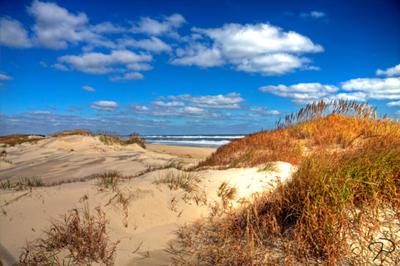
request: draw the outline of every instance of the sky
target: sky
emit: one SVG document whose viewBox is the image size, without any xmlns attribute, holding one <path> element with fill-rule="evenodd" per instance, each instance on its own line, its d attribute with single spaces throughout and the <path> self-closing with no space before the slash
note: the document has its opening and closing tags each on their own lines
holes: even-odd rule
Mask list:
<svg viewBox="0 0 400 266">
<path fill-rule="evenodd" d="M 70 0 L 46 1 L 0 0 L 0 135 L 19 133 L 47 134 L 59 131 L 78 128 L 122 134 L 136 133 L 145 134 L 240 134 L 273 128 L 278 118 L 297 110 L 307 103 L 322 100 L 344 99 L 370 103 L 378 108 L 378 112 L 387 114 L 396 119 L 400 118 L 400 2 L 396 0 L 357 0 L 335 1 L 292 0 L 248 1 L 166 1 L 122 1 Z"/>
</svg>

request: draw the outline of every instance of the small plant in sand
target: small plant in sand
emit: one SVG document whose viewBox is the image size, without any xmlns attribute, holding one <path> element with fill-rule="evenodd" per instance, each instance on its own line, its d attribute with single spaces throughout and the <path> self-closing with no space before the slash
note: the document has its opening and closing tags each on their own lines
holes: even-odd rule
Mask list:
<svg viewBox="0 0 400 266">
<path fill-rule="evenodd" d="M 198 188 L 198 184 L 201 180 L 200 177 L 193 173 L 180 171 L 179 172 L 173 171 L 169 171 L 163 176 L 154 181 L 155 184 L 166 184 L 172 190 L 176 190 L 180 188 L 181 189 L 189 193 L 197 190 Z"/>
<path fill-rule="evenodd" d="M 217 195 L 220 199 L 221 197 L 222 203 L 224 208 L 227 208 L 230 202 L 236 198 L 237 194 L 237 189 L 234 187 L 229 186 L 229 185 L 227 182 L 223 182 L 219 187 L 217 193 Z"/>
<path fill-rule="evenodd" d="M 98 187 L 102 190 L 110 190 L 115 191 L 118 189 L 118 185 L 121 179 L 122 179 L 122 174 L 117 171 L 106 171 L 106 172 L 99 174 L 98 174 L 93 177 L 97 178 L 98 182 L 97 183 Z"/>
<path fill-rule="evenodd" d="M 276 163 L 270 162 L 268 162 L 264 164 L 259 170 L 259 172 L 273 172 L 277 170 L 277 168 L 275 164 Z"/>
<path fill-rule="evenodd" d="M 69 212 L 65 215 L 63 220 L 52 223 L 51 228 L 44 232 L 44 237 L 38 239 L 33 242 L 29 243 L 20 256 L 20 265 L 91 265 L 98 263 L 105 265 L 113 265 L 116 248 L 119 242 L 111 242 L 106 229 L 108 222 L 103 211 L 97 208 L 94 215 L 90 214 L 87 204 L 82 212 L 76 209 Z"/>
<path fill-rule="evenodd" d="M 125 144 L 127 145 L 132 144 L 138 144 L 140 147 L 145 148 L 146 148 L 145 141 L 141 138 L 139 134 L 135 133 L 133 133 L 129 135 L 127 140 L 125 140 Z"/>
<path fill-rule="evenodd" d="M 38 177 L 34 176 L 32 177 L 22 177 L 18 179 L 18 181 L 13 182 L 9 180 L 4 181 L 0 182 L 0 188 L 3 189 L 10 189 L 18 191 L 24 190 L 31 189 L 34 187 L 39 187 L 44 186 L 44 183 L 42 179 Z"/>
</svg>

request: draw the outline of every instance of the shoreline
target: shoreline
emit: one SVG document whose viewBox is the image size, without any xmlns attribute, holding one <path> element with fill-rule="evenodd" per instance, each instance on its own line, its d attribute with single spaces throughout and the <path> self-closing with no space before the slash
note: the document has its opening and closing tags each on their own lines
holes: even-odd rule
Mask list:
<svg viewBox="0 0 400 266">
<path fill-rule="evenodd" d="M 153 152 L 169 154 L 169 155 L 182 156 L 187 158 L 204 159 L 211 155 L 211 154 L 217 150 L 217 148 L 211 147 L 186 146 L 171 145 L 163 144 L 146 144 L 146 149 Z"/>
</svg>

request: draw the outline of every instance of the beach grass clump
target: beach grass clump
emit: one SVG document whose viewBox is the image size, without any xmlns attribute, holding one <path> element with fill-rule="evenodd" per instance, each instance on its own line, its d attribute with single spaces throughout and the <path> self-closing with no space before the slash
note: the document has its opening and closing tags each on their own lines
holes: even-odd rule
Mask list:
<svg viewBox="0 0 400 266">
<path fill-rule="evenodd" d="M 43 139 L 45 137 L 41 135 L 33 135 L 17 134 L 13 134 L 15 135 L 0 136 L 0 144 L 2 144 L 5 146 L 13 146 L 24 143 L 35 143 L 39 140 Z"/>
<path fill-rule="evenodd" d="M 127 140 L 124 141 L 125 145 L 136 144 L 143 148 L 146 148 L 145 141 L 141 138 L 139 134 L 135 133 L 133 133 L 129 135 Z"/>
<path fill-rule="evenodd" d="M 97 183 L 98 187 L 102 190 L 110 190 L 115 191 L 118 189 L 118 185 L 121 180 L 123 177 L 121 173 L 117 171 L 113 170 L 109 170 L 111 171 L 106 171 L 102 173 L 94 175 L 91 177 L 97 179 Z"/>
<path fill-rule="evenodd" d="M 192 172 L 178 171 L 168 171 L 165 175 L 161 177 L 154 181 L 155 184 L 166 184 L 172 190 L 182 189 L 183 190 L 189 193 L 193 192 L 198 190 L 198 185 L 201 180 L 199 176 Z"/>
<path fill-rule="evenodd" d="M 49 229 L 44 232 L 44 236 L 28 244 L 20 256 L 20 265 L 92 265 L 97 262 L 101 265 L 113 265 L 116 249 L 119 242 L 111 242 L 107 229 L 108 220 L 106 219 L 105 214 L 100 208 L 97 208 L 95 214 L 91 214 L 88 207 L 86 205 L 84 210 L 80 211 L 76 209 L 65 214 L 63 220 L 53 222 Z"/>
<path fill-rule="evenodd" d="M 390 135 L 400 137 L 400 123 L 391 120 L 384 117 L 380 118 L 376 117 L 375 109 L 366 104 L 342 101 L 334 101 L 329 103 L 319 102 L 307 105 L 299 111 L 287 116 L 284 121 L 278 121 L 276 129 L 254 133 L 244 138 L 235 140 L 221 147 L 207 159 L 199 164 L 197 168 L 210 167 L 218 167 L 222 168 L 235 167 L 252 167 L 274 161 L 283 161 L 298 164 L 311 153 L 320 150 L 329 150 L 333 152 L 343 150 L 356 148 L 372 137 Z"/>
<path fill-rule="evenodd" d="M 357 148 L 334 154 L 324 151 L 319 151 L 304 159 L 290 181 L 279 185 L 275 190 L 256 197 L 251 201 L 244 202 L 240 208 L 235 210 L 231 209 L 219 218 L 211 215 L 208 220 L 199 222 L 193 225 L 182 227 L 177 234 L 177 241 L 170 248 L 176 265 L 189 265 L 194 262 L 204 265 L 290 265 L 309 264 L 341 265 L 346 262 L 350 265 L 359 265 L 361 261 L 373 263 L 384 262 L 390 264 L 396 262 L 396 253 L 373 253 L 369 259 L 354 255 L 352 243 L 354 235 L 369 232 L 361 249 L 368 251 L 374 242 L 373 233 L 383 229 L 382 224 L 389 228 L 397 225 L 400 221 L 400 138 L 392 135 L 370 138 L 370 139 Z M 392 212 L 393 221 L 380 214 L 383 210 Z M 400 243 L 399 238 L 390 240 L 396 245 Z"/>
<path fill-rule="evenodd" d="M 0 182 L 0 189 L 4 189 L 11 190 L 20 191 L 34 188 L 35 187 L 40 187 L 45 185 L 43 181 L 40 177 L 34 176 L 30 177 L 21 177 L 16 181 L 11 181 L 8 179 L 4 181 Z"/>
<path fill-rule="evenodd" d="M 76 135 L 85 136 L 92 136 L 92 133 L 90 131 L 82 129 L 77 129 L 73 130 L 67 130 L 55 133 L 49 136 L 52 137 L 59 137 L 72 136 Z"/>
<path fill-rule="evenodd" d="M 97 135 L 100 141 L 106 145 L 127 145 L 136 144 L 143 148 L 145 148 L 145 142 L 138 134 L 134 133 L 129 135 L 127 139 L 124 139 L 116 135 L 115 135 L 108 133 L 101 133 Z"/>
</svg>

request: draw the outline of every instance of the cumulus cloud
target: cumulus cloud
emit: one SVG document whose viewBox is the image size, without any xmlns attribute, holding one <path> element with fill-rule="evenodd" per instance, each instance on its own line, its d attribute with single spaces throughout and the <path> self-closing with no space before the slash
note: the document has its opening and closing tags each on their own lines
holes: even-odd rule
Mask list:
<svg viewBox="0 0 400 266">
<path fill-rule="evenodd" d="M 246 117 L 258 117 L 273 116 L 280 115 L 281 113 L 280 111 L 276 110 L 271 110 L 264 107 L 254 106 L 250 106 L 252 107 L 247 108 L 249 112 L 241 114 L 241 116 Z"/>
<path fill-rule="evenodd" d="M 368 99 L 385 100 L 396 100 L 400 99 L 400 78 L 356 78 L 358 79 L 353 79 L 342 83 L 343 90 L 353 93 L 356 92 L 360 93 L 364 93 Z"/>
<path fill-rule="evenodd" d="M 294 102 L 303 103 L 309 102 L 316 101 L 327 98 L 340 89 L 335 86 L 316 83 L 298 83 L 300 84 L 289 85 L 291 86 L 281 85 L 273 85 L 261 87 L 258 89 L 263 92 L 268 92 L 278 96 L 292 99 Z"/>
<path fill-rule="evenodd" d="M 377 75 L 392 77 L 392 76 L 396 76 L 400 75 L 400 64 L 399 64 L 395 66 L 387 69 L 385 70 L 378 69 L 376 72 Z"/>
<path fill-rule="evenodd" d="M 167 107 L 172 107 L 182 106 L 186 105 L 182 102 L 176 101 L 167 102 L 161 101 L 155 101 L 151 103 L 158 106 Z"/>
<path fill-rule="evenodd" d="M 332 85 L 325 85 L 318 83 L 301 83 L 288 86 L 286 85 L 271 85 L 258 88 L 261 91 L 271 93 L 278 96 L 288 98 L 295 102 L 302 103 L 311 102 L 321 100 L 326 100 L 341 99 L 353 101 L 382 100 L 388 100 L 392 101 L 386 104 L 389 106 L 397 106 L 399 102 L 395 100 L 400 100 L 400 78 L 391 77 L 393 78 L 357 78 L 342 82 L 340 87 Z"/>
<path fill-rule="evenodd" d="M 176 56 L 171 62 L 172 64 L 183 65 L 197 65 L 203 67 L 219 66 L 227 64 L 233 66 L 237 71 L 256 72 L 266 75 L 271 75 L 284 74 L 299 68 L 306 67 L 310 60 L 301 56 L 303 53 L 315 53 L 324 51 L 321 45 L 315 44 L 307 37 L 292 31 L 285 32 L 281 28 L 268 24 L 226 24 L 222 27 L 208 29 L 194 28 L 191 30 L 201 36 L 198 41 L 190 41 L 187 47 L 183 48 L 177 49 Z"/>
<path fill-rule="evenodd" d="M 28 34 L 27 32 L 19 21 L 9 18 L 0 18 L 0 44 L 3 45 L 11 47 L 20 48 L 27 48 L 32 46 L 31 40 L 29 39 Z"/>
<path fill-rule="evenodd" d="M 61 7 L 54 3 L 44 2 L 36 0 L 28 8 L 28 12 L 34 17 L 35 21 L 33 28 L 37 42 L 41 45 L 48 48 L 57 49 L 66 48 L 69 43 L 75 43 L 83 40 L 86 38 L 91 38 L 93 37 L 91 32 L 87 30 L 88 18 L 85 13 L 79 13 L 75 14 L 71 13 L 66 9 Z"/>
<path fill-rule="evenodd" d="M 141 73 L 137 72 L 129 72 L 122 75 L 118 75 L 110 77 L 110 80 L 112 81 L 116 81 L 133 80 L 139 80 L 144 78 L 144 77 Z"/>
<path fill-rule="evenodd" d="M 79 55 L 67 55 L 59 57 L 58 60 L 61 63 L 66 64 L 72 68 L 84 72 L 94 74 L 101 74 L 119 71 L 116 67 L 120 67 L 124 68 L 128 65 L 143 62 L 147 62 L 152 60 L 152 55 L 139 54 L 126 50 L 116 50 L 108 54 L 97 52 L 86 53 Z"/>
<path fill-rule="evenodd" d="M 114 24 L 110 22 L 103 22 L 96 25 L 92 26 L 92 30 L 96 33 L 103 34 L 103 33 L 108 34 L 112 34 L 123 33 L 127 31 L 127 28 L 117 25 Z"/>
<path fill-rule="evenodd" d="M 176 34 L 176 30 L 180 27 L 186 22 L 184 17 L 179 14 L 173 14 L 173 15 L 165 17 L 161 20 L 157 20 L 149 17 L 142 17 L 139 22 L 132 27 L 131 31 L 135 33 L 142 33 L 150 35 L 154 35 L 157 36 L 167 34 Z"/>
<path fill-rule="evenodd" d="M 168 96 L 169 99 L 174 100 L 186 101 L 196 106 L 201 107 L 213 108 L 230 109 L 235 109 L 240 108 L 240 103 L 244 101 L 244 100 L 239 93 L 231 93 L 224 95 L 221 94 L 217 95 L 195 96 L 187 94 L 172 96 Z"/>
<path fill-rule="evenodd" d="M 400 101 L 391 101 L 393 102 L 389 102 L 388 101 L 387 106 L 391 107 L 395 107 L 400 106 Z"/>
<path fill-rule="evenodd" d="M 118 41 L 118 46 L 122 48 L 130 47 L 139 48 L 148 51 L 158 53 L 165 52 L 169 52 L 171 51 L 171 47 L 166 43 L 159 39 L 159 38 L 153 36 L 148 39 L 137 40 L 129 38 L 122 39 Z"/>
<path fill-rule="evenodd" d="M 131 108 L 135 113 L 156 116 L 192 117 L 213 118 L 219 118 L 229 115 L 223 110 L 234 110 L 238 111 L 246 108 L 239 105 L 245 100 L 237 93 L 231 93 L 224 95 L 213 95 L 195 96 L 188 94 L 168 96 L 166 97 L 161 97 L 155 101 L 151 102 L 151 106 L 139 105 L 132 105 Z"/>
<path fill-rule="evenodd" d="M 200 44 L 194 43 L 184 49 L 180 48 L 176 49 L 177 58 L 172 59 L 170 63 L 177 65 L 185 65 L 189 66 L 194 65 L 207 68 L 208 67 L 220 66 L 225 64 L 221 53 L 219 49 L 214 48 L 210 48 L 204 45 Z"/>
<path fill-rule="evenodd" d="M 91 104 L 91 108 L 98 110 L 107 111 L 112 111 L 118 108 L 118 104 L 116 102 L 112 101 L 100 100 L 102 101 L 97 101 Z"/>
<path fill-rule="evenodd" d="M 86 85 L 81 87 L 83 88 L 82 89 L 86 91 L 93 92 L 95 92 L 96 91 L 94 87 Z"/>
</svg>

